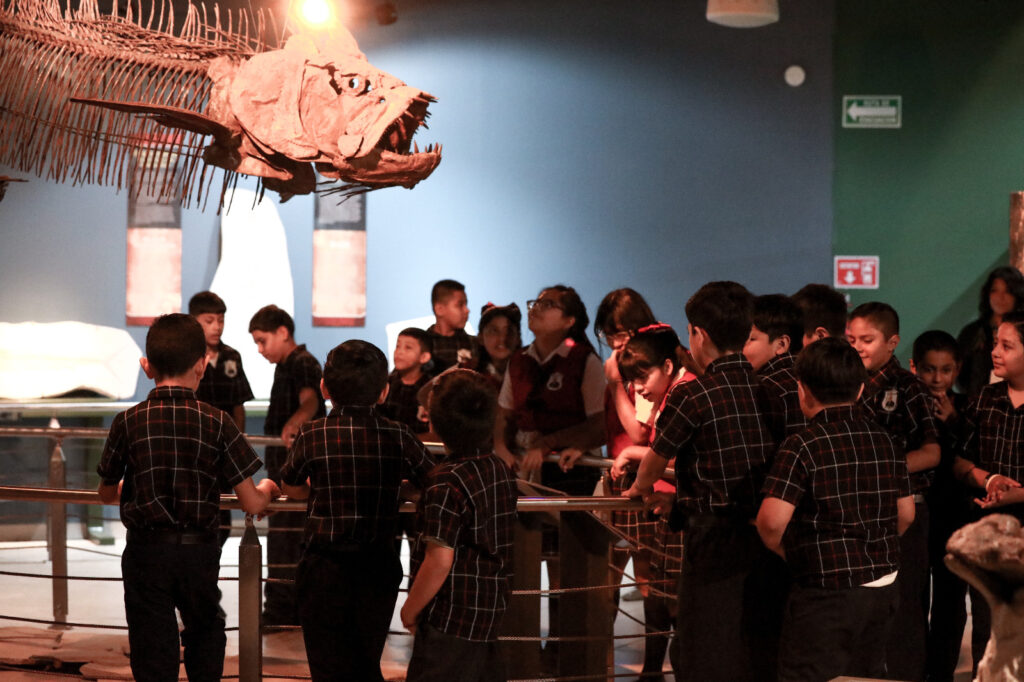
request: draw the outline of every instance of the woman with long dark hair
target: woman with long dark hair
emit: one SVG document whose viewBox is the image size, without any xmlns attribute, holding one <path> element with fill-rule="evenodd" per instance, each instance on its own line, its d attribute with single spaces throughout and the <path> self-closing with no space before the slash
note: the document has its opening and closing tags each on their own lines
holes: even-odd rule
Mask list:
<svg viewBox="0 0 1024 682">
<path fill-rule="evenodd" d="M 1002 266 L 991 272 L 981 290 L 979 304 L 979 318 L 962 329 L 957 339 L 961 350 L 962 366 L 958 379 L 958 387 L 969 395 L 976 395 L 982 387 L 992 382 L 992 363 L 991 354 L 994 338 L 994 331 L 1001 322 L 1003 315 L 1012 311 L 1024 310 L 1024 275 L 1013 266 Z"/>
</svg>

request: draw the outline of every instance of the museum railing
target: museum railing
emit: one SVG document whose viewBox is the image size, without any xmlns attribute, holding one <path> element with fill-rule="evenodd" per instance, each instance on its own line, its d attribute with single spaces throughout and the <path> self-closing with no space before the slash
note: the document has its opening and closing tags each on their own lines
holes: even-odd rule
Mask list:
<svg viewBox="0 0 1024 682">
<path fill-rule="evenodd" d="M 624 509 L 642 510 L 640 503 L 616 497 L 568 497 L 521 480 L 520 515 L 516 530 L 513 591 L 501 636 L 512 679 L 555 679 L 532 677 L 541 673 L 540 642 L 557 640 L 560 644 L 556 673 L 559 679 L 607 679 L 613 660 L 614 639 L 642 637 L 660 633 L 612 636 L 612 623 L 616 608 L 611 597 L 615 589 L 637 584 L 623 581 L 622 571 L 609 564 L 610 546 L 617 542 L 638 543 L 604 520 L 608 512 Z M 14 618 L 7 619 L 48 624 L 54 627 L 117 627 L 68 622 L 68 579 L 67 540 L 67 504 L 103 505 L 95 490 L 67 489 L 63 442 L 69 438 L 102 439 L 107 435 L 105 428 L 64 428 L 0 427 L 0 437 L 48 438 L 51 442 L 47 487 L 0 486 L 0 499 L 47 503 L 47 544 L 51 565 L 53 620 Z M 262 634 L 273 629 L 260 627 L 263 577 L 262 547 L 251 516 L 247 516 L 239 550 L 238 596 L 239 679 L 262 680 Z M 541 525 L 559 526 L 559 588 L 541 590 Z M 557 636 L 539 637 L 541 600 L 558 596 L 560 603 Z M 270 511 L 305 511 L 305 502 L 281 501 L 272 503 Z M 611 463 L 603 458 L 583 457 L 579 465 L 608 467 Z M 278 439 L 262 436 L 246 436 L 254 446 L 278 443 Z M 235 496 L 223 495 L 221 508 L 240 509 Z M 415 512 L 415 505 L 404 503 L 401 512 Z M 650 585 L 650 590 L 671 590 L 670 586 Z M 440 443 L 427 444 L 433 451 L 441 451 Z"/>
</svg>

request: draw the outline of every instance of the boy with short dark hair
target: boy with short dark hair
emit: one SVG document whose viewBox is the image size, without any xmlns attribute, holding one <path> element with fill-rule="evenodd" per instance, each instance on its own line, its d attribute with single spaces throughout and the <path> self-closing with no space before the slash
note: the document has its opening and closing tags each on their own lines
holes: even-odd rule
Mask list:
<svg viewBox="0 0 1024 682">
<path fill-rule="evenodd" d="M 190 300 L 188 306 L 189 314 L 203 326 L 207 348 L 207 368 L 197 391 L 197 398 L 227 412 L 241 431 L 245 429 L 245 402 L 254 398 L 242 365 L 241 355 L 238 351 L 222 342 L 226 304 L 218 295 L 210 291 L 196 293 Z"/>
<path fill-rule="evenodd" d="M 974 519 L 973 493 L 953 472 L 953 462 L 964 453 L 955 432 L 967 402 L 967 395 L 952 392 L 961 366 L 960 346 L 952 335 L 942 330 L 929 330 L 918 336 L 913 345 L 911 369 L 925 385 L 933 401 L 933 412 L 938 430 L 941 459 L 926 495 L 929 517 L 928 541 L 932 591 L 927 643 L 927 678 L 937 682 L 952 681 L 959 658 L 960 648 L 967 616 L 966 603 L 967 583 L 948 570 L 944 563 L 946 544 L 953 532 Z M 986 640 L 987 630 L 978 627 L 979 637 L 971 637 L 976 642 Z M 972 590 L 972 604 L 983 598 Z"/>
<path fill-rule="evenodd" d="M 478 356 L 478 342 L 476 337 L 468 334 L 464 329 L 470 315 L 464 285 L 454 280 L 444 278 L 433 285 L 431 293 L 431 303 L 436 322 L 426 330 L 431 335 L 432 357 L 432 375 L 436 376 L 449 367 L 456 366 L 473 368 Z"/>
<path fill-rule="evenodd" d="M 894 353 L 900 341 L 898 313 L 889 305 L 878 301 L 860 304 L 850 313 L 847 338 L 861 358 L 869 377 L 859 404 L 875 421 L 888 430 L 907 462 L 915 504 L 915 522 L 901 538 L 901 565 L 897 582 L 900 592 L 900 604 L 888 646 L 887 663 L 888 674 L 896 679 L 923 680 L 926 657 L 927 609 L 929 594 L 928 571 L 928 511 L 924 496 L 930 484 L 931 472 L 940 462 L 938 432 L 932 412 L 933 401 L 919 379 L 901 367 Z"/>
<path fill-rule="evenodd" d="M 268 476 L 280 485 L 281 469 L 287 455 L 287 451 L 302 424 L 325 415 L 325 405 L 320 393 L 321 367 L 316 358 L 294 340 L 294 321 L 288 313 L 275 305 L 268 305 L 257 311 L 250 320 L 249 330 L 260 353 L 270 362 L 276 365 L 270 399 L 264 423 L 264 434 L 281 437 L 283 446 L 267 446 L 264 451 Z M 300 537 L 292 530 L 301 524 L 302 514 L 297 512 L 282 512 L 270 516 L 267 521 L 271 531 L 267 539 L 268 578 L 293 580 L 296 575 L 293 566 L 300 557 Z M 263 622 L 268 625 L 298 625 L 294 584 L 271 581 L 264 584 L 265 602 Z"/>
<path fill-rule="evenodd" d="M 197 399 L 227 412 L 232 418 L 240 431 L 245 432 L 245 403 L 254 397 L 242 366 L 242 359 L 239 352 L 221 341 L 227 304 L 217 295 L 209 290 L 195 294 L 189 301 L 188 313 L 199 322 L 205 332 L 207 367 L 196 391 Z M 220 513 L 220 539 L 222 547 L 230 535 L 232 522 L 231 510 L 223 509 Z M 227 492 L 231 488 L 222 486 L 222 492 Z"/>
<path fill-rule="evenodd" d="M 406 475 L 419 486 L 435 463 L 426 449 L 406 426 L 377 415 L 374 406 L 383 402 L 387 393 L 387 360 L 380 350 L 365 341 L 349 340 L 333 349 L 326 358 L 321 388 L 324 397 L 333 400 L 330 415 L 302 426 L 281 472 L 284 492 L 292 499 L 309 499 L 303 537 L 304 547 L 296 578 L 299 614 L 311 674 L 314 680 L 347 679 L 381 682 L 380 662 L 403 573 L 394 540 L 398 523 L 401 482 Z"/>
<path fill-rule="evenodd" d="M 190 680 L 217 680 L 222 676 L 226 641 L 218 585 L 220 550 L 218 536 L 219 480 L 234 488 L 244 511 L 258 515 L 281 492 L 269 478 L 254 486 L 251 476 L 260 469 L 259 459 L 226 413 L 196 399 L 195 391 L 206 368 L 206 343 L 202 326 L 188 315 L 172 314 L 157 317 L 146 336 L 146 356 L 140 360 L 145 374 L 157 383 L 146 400 L 114 417 L 97 472 L 100 476 L 99 497 L 108 505 L 120 500 L 121 518 L 127 529 L 127 545 L 121 558 L 132 671 L 137 680 L 177 679 L 179 664 L 179 636 L 175 609 L 179 610 L 185 627 L 181 633 L 186 671 Z"/>
<path fill-rule="evenodd" d="M 760 680 L 773 678 L 782 600 L 785 596 L 784 565 L 764 547 L 752 523 L 760 501 L 760 489 L 784 425 L 774 424 L 769 396 L 741 352 L 751 330 L 752 295 L 736 282 L 712 282 L 699 289 L 686 304 L 691 355 L 706 374 L 693 381 L 678 384 L 669 394 L 656 425 L 656 437 L 640 465 L 636 481 L 624 496 L 641 496 L 659 512 L 665 507 L 652 488 L 674 457 L 677 486 L 674 512 L 683 517 L 686 539 L 679 593 L 677 637 L 681 648 L 673 669 L 690 671 L 694 680 Z"/>
<path fill-rule="evenodd" d="M 456 369 L 439 377 L 431 392 L 429 410 L 432 427 L 445 445 L 448 457 L 430 472 L 420 506 L 421 532 L 417 547 L 414 580 L 400 615 L 403 624 L 415 635 L 407 680 L 468 681 L 505 679 L 497 638 L 509 594 L 517 495 L 516 475 L 493 452 L 493 434 L 498 392 L 487 378 L 470 370 Z"/>
<path fill-rule="evenodd" d="M 801 350 L 803 334 L 802 310 L 788 297 L 780 293 L 755 297 L 751 333 L 743 352 L 764 384 L 778 409 L 784 410 L 778 417 L 785 422 L 787 436 L 806 427 L 806 420 L 800 408 L 797 392 L 797 381 L 793 369 L 795 354 Z"/>
<path fill-rule="evenodd" d="M 793 577 L 783 624 L 779 655 L 779 680 L 829 680 L 840 676 L 884 678 L 887 629 L 895 611 L 898 593 L 895 583 L 899 561 L 899 535 L 913 522 L 914 508 L 905 460 L 886 431 L 855 407 L 867 376 L 856 351 L 840 338 L 825 338 L 807 347 L 796 360 L 800 404 L 810 423 L 804 430 L 785 439 L 777 453 L 763 487 L 764 498 L 757 517 L 757 529 L 767 547 L 786 559 Z"/>
<path fill-rule="evenodd" d="M 381 408 L 382 415 L 408 425 L 415 433 L 426 433 L 429 429 L 428 423 L 419 419 L 418 414 L 419 408 L 418 393 L 423 386 L 430 381 L 431 375 L 425 371 L 425 366 L 431 361 L 432 349 L 431 336 L 422 329 L 412 327 L 402 330 L 398 335 L 394 352 L 394 369 L 388 378 L 388 396 Z"/>
<path fill-rule="evenodd" d="M 825 284 L 812 284 L 806 285 L 793 295 L 792 299 L 802 311 L 804 333 L 801 346 L 807 346 L 817 340 L 828 337 L 845 338 L 848 306 L 844 295 Z"/>
</svg>

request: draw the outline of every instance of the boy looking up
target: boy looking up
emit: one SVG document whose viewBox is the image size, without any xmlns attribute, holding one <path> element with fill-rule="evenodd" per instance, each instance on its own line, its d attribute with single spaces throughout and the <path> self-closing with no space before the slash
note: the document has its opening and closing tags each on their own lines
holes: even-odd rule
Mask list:
<svg viewBox="0 0 1024 682">
<path fill-rule="evenodd" d="M 434 462 L 423 445 L 405 425 L 377 416 L 374 406 L 383 402 L 387 393 L 387 359 L 379 349 L 365 341 L 350 340 L 334 348 L 327 356 L 321 388 L 324 397 L 333 400 L 331 415 L 302 426 L 281 472 L 284 490 L 291 499 L 309 499 L 303 537 L 304 549 L 297 573 L 298 610 L 312 678 L 316 680 L 346 679 L 381 682 L 380 661 L 403 573 L 394 539 L 398 525 L 399 492 L 404 475 L 420 486 Z"/>
<path fill-rule="evenodd" d="M 431 337 L 425 330 L 410 327 L 403 330 L 398 335 L 394 352 L 394 370 L 388 377 L 388 395 L 380 410 L 384 416 L 407 425 L 416 433 L 426 433 L 429 428 L 428 424 L 418 418 L 419 402 L 417 397 L 420 390 L 432 377 L 424 371 L 424 366 L 431 361 Z"/>
<path fill-rule="evenodd" d="M 421 532 L 415 556 L 419 563 L 410 592 L 400 614 L 403 625 L 415 635 L 407 680 L 467 681 L 505 679 L 497 638 L 509 594 L 518 485 L 510 468 L 493 453 L 493 434 L 498 392 L 487 378 L 470 370 L 457 369 L 438 377 L 429 400 L 430 423 L 445 445 L 448 457 L 430 472 L 420 506 Z"/>
<path fill-rule="evenodd" d="M 757 518 L 757 529 L 767 547 L 786 559 L 794 580 L 789 594 L 779 651 L 779 680 L 829 680 L 840 676 L 884 678 L 886 634 L 899 597 L 894 583 L 899 563 L 899 536 L 913 521 L 914 509 L 905 461 L 887 432 L 855 407 L 867 376 L 857 353 L 840 338 L 825 338 L 804 349 L 796 361 L 800 404 L 810 423 L 804 430 L 787 438 L 779 448 L 763 487 L 764 497 Z"/>
<path fill-rule="evenodd" d="M 230 414 L 240 432 L 245 430 L 245 412 L 244 403 L 254 397 L 242 366 L 242 359 L 239 352 L 221 341 L 226 305 L 218 295 L 208 290 L 196 294 L 190 299 L 188 307 L 189 315 L 196 319 L 202 327 L 205 334 L 207 367 L 196 391 L 196 398 Z M 230 536 L 232 521 L 231 509 L 224 509 L 219 512 L 221 547 Z M 222 486 L 222 492 L 230 491 L 230 487 Z"/>
<path fill-rule="evenodd" d="M 804 332 L 802 346 L 806 346 L 817 340 L 828 337 L 845 338 L 848 306 L 844 295 L 824 284 L 807 284 L 792 296 L 792 299 L 802 311 Z"/>
<path fill-rule="evenodd" d="M 305 345 L 298 345 L 294 339 L 294 322 L 289 314 L 275 305 L 268 305 L 257 311 L 251 319 L 249 330 L 260 353 L 270 362 L 276 365 L 270 399 L 264 424 L 264 434 L 272 436 L 280 436 L 283 446 L 266 446 L 265 459 L 268 476 L 280 485 L 281 471 L 287 451 L 302 424 L 325 414 L 325 406 L 319 390 L 322 375 L 319 362 L 307 351 Z M 294 580 L 295 572 L 292 566 L 298 561 L 300 553 L 300 535 L 292 530 L 301 524 L 302 516 L 299 512 L 281 512 L 268 517 L 270 532 L 267 539 L 268 578 Z M 265 625 L 298 625 L 294 584 L 266 582 L 264 589 L 266 601 L 263 616 Z"/>
<path fill-rule="evenodd" d="M 197 320 L 204 329 L 207 352 L 207 368 L 196 392 L 197 398 L 227 412 L 241 431 L 245 429 L 245 402 L 254 398 L 242 365 L 242 360 L 238 351 L 222 342 L 226 304 L 217 294 L 209 291 L 196 293 L 189 301 L 189 314 Z"/>
<path fill-rule="evenodd" d="M 449 367 L 458 365 L 473 368 L 478 354 L 476 337 L 466 333 L 465 328 L 469 315 L 469 310 L 464 285 L 454 280 L 446 279 L 433 284 L 431 295 L 431 302 L 436 322 L 426 330 L 431 335 L 432 357 L 433 361 L 431 373 L 436 376 Z"/>
<path fill-rule="evenodd" d="M 802 311 L 790 298 L 781 294 L 757 296 L 754 301 L 752 326 L 750 336 L 744 347 L 743 352 L 773 399 L 775 406 L 784 412 L 777 417 L 786 423 L 786 435 L 799 431 L 807 424 L 800 407 L 797 392 L 797 381 L 793 369 L 795 354 L 801 350 L 803 334 Z"/>
<path fill-rule="evenodd" d="M 785 591 L 781 561 L 764 548 L 752 523 L 760 501 L 760 490 L 783 426 L 771 424 L 770 398 L 741 352 L 751 330 L 752 295 L 735 282 L 712 282 L 700 288 L 686 304 L 690 346 L 695 363 L 706 371 L 699 379 L 679 384 L 670 392 L 656 424 L 656 437 L 641 462 L 636 481 L 624 496 L 641 497 L 658 512 L 664 508 L 652 487 L 674 457 L 677 486 L 675 510 L 685 518 L 686 546 L 679 589 L 677 637 L 681 648 L 674 670 L 687 673 L 687 679 L 744 681 L 773 679 L 778 632 Z"/>
<path fill-rule="evenodd" d="M 900 340 L 898 314 L 890 305 L 879 302 L 859 304 L 851 313 L 847 333 L 848 341 L 858 353 L 870 376 L 859 403 L 868 415 L 889 432 L 907 462 L 915 504 L 915 522 L 901 538 L 901 562 L 898 580 L 900 603 L 888 646 L 887 673 L 895 679 L 919 680 L 924 678 L 929 587 L 928 578 L 928 512 L 924 496 L 930 483 L 930 472 L 941 462 L 937 428 L 932 413 L 933 401 L 921 381 L 910 372 L 902 368 L 894 354 Z"/>
<path fill-rule="evenodd" d="M 120 501 L 121 519 L 127 529 L 127 544 L 121 558 L 132 673 L 138 680 L 177 679 L 179 664 L 179 635 L 175 609 L 179 609 L 184 627 L 181 633 L 186 671 L 190 680 L 217 680 L 222 676 L 225 650 L 225 623 L 217 585 L 220 555 L 217 530 L 221 480 L 234 489 L 245 512 L 258 515 L 280 492 L 269 478 L 255 486 L 250 477 L 260 469 L 259 459 L 226 413 L 196 399 L 195 391 L 206 368 L 206 342 L 201 324 L 185 314 L 159 316 L 146 335 L 146 356 L 140 360 L 145 374 L 157 383 L 146 400 L 114 417 L 97 472 L 100 478 L 99 496 L 107 505 Z"/>
</svg>

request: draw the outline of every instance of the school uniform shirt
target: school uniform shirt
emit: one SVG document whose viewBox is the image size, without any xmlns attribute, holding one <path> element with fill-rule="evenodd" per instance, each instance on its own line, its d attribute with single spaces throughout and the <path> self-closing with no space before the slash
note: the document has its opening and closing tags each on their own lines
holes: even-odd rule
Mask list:
<svg viewBox="0 0 1024 682">
<path fill-rule="evenodd" d="M 436 324 L 430 326 L 426 331 L 430 335 L 432 346 L 431 359 L 431 375 L 436 376 L 450 367 L 455 366 L 470 368 L 474 367 L 479 354 L 477 337 L 470 335 L 463 329 L 455 330 L 451 336 L 445 336 L 437 333 Z"/>
<path fill-rule="evenodd" d="M 414 433 L 426 433 L 429 429 L 429 424 L 418 418 L 419 405 L 418 394 L 422 387 L 429 383 L 432 377 L 425 373 L 421 374 L 420 378 L 412 384 L 405 384 L 396 369 L 388 377 L 389 391 L 385 403 L 378 408 L 381 414 L 386 417 L 404 424 L 410 427 Z"/>
<path fill-rule="evenodd" d="M 930 442 L 938 442 L 939 434 L 932 410 L 933 400 L 926 388 L 916 375 L 902 368 L 894 355 L 880 370 L 870 377 L 864 389 L 859 405 L 877 423 L 888 431 L 902 454 L 915 450 Z M 914 472 L 910 475 L 913 492 L 918 495 L 927 490 L 933 477 L 933 470 Z"/>
<path fill-rule="evenodd" d="M 208 363 L 203 377 L 196 391 L 196 398 L 231 414 L 233 408 L 253 399 L 253 394 L 243 368 L 240 353 L 228 345 L 221 343 L 217 355 L 217 359 Z"/>
<path fill-rule="evenodd" d="M 964 415 L 965 436 L 964 456 L 988 473 L 1004 475 L 1018 482 L 1024 482 L 1024 405 L 1015 408 L 1009 396 L 1007 383 L 1003 381 L 982 387 L 977 397 L 970 400 Z"/>
<path fill-rule="evenodd" d="M 421 486 L 435 460 L 407 426 L 378 415 L 372 406 L 339 405 L 334 407 L 327 417 L 304 424 L 288 452 L 288 457 L 281 470 L 282 482 L 295 486 L 304 485 L 308 477 L 311 491 L 307 506 L 304 540 L 306 544 L 328 546 L 338 543 L 375 544 L 394 541 L 398 524 L 399 490 L 401 481 L 406 478 Z"/>
<path fill-rule="evenodd" d="M 773 406 L 779 413 L 777 418 L 784 420 L 786 427 L 784 433 L 788 436 L 803 430 L 808 424 L 800 406 L 798 393 L 797 378 L 794 370 L 795 356 L 788 352 L 781 355 L 777 355 L 764 365 L 758 373 L 761 381 L 766 388 L 773 402 Z"/>
<path fill-rule="evenodd" d="M 198 400 L 192 390 L 181 387 L 157 387 L 150 392 L 146 400 L 114 417 L 97 471 L 104 485 L 114 485 L 124 478 L 120 503 L 121 519 L 127 529 L 187 529 L 216 532 L 219 525 L 220 479 L 232 488 L 255 474 L 261 466 L 260 460 L 226 413 Z"/>
<path fill-rule="evenodd" d="M 417 547 L 414 574 L 421 563 L 428 542 L 454 550 L 452 568 L 441 588 L 424 610 L 422 617 L 434 628 L 451 636 L 476 641 L 493 641 L 497 639 L 501 620 L 507 604 L 511 578 L 514 528 L 518 493 L 514 474 L 504 462 L 489 451 L 466 455 L 453 454 L 430 472 L 420 504 L 420 534 Z"/>
<path fill-rule="evenodd" d="M 303 388 L 311 388 L 318 398 L 318 406 L 314 418 L 324 417 L 325 413 L 325 402 L 321 396 L 320 385 L 322 374 L 321 366 L 314 356 L 308 352 L 304 344 L 298 346 L 281 362 L 276 365 L 270 399 L 264 425 L 264 434 L 269 435 L 280 435 L 285 425 L 300 406 L 300 393 Z"/>
<path fill-rule="evenodd" d="M 762 489 L 764 496 L 780 499 L 797 507 L 783 539 L 787 560 L 796 581 L 802 586 L 837 590 L 861 586 L 887 576 L 897 570 L 899 558 L 898 512 L 897 499 L 911 495 L 905 459 L 888 433 L 853 405 L 827 407 L 814 417 L 806 429 L 787 438 L 779 448 Z"/>
<path fill-rule="evenodd" d="M 667 459 L 675 458 L 677 497 L 679 504 L 688 515 L 709 514 L 735 515 L 739 518 L 754 518 L 760 499 L 760 490 L 784 425 L 774 422 L 767 391 L 754 374 L 751 365 L 741 353 L 720 357 L 708 365 L 705 375 L 695 380 L 678 384 L 671 390 L 656 424 L 657 431 L 651 446 L 655 453 Z"/>
</svg>

